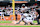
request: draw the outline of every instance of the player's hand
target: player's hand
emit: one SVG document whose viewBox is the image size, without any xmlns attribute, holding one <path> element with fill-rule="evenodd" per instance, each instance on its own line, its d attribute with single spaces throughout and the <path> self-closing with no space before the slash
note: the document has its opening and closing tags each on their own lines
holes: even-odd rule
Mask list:
<svg viewBox="0 0 40 27">
<path fill-rule="evenodd" d="M 40 22 L 40 19 L 39 20 Z"/>
</svg>

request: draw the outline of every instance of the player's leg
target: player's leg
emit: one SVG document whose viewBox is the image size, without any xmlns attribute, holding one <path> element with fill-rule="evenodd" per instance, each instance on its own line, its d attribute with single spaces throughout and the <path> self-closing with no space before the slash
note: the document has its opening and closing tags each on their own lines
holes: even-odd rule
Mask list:
<svg viewBox="0 0 40 27">
<path fill-rule="evenodd" d="M 1 13 L 1 22 L 2 20 L 3 15 Z"/>
<path fill-rule="evenodd" d="M 22 21 L 23 21 L 24 18 L 21 18 L 19 22 L 16 24 L 18 24 Z"/>
<path fill-rule="evenodd" d="M 27 25 L 28 23 L 27 19 L 23 18 L 25 19 L 23 20 L 25 24 L 23 25 Z"/>
<path fill-rule="evenodd" d="M 28 23 L 24 21 L 25 24 L 23 25 L 28 25 Z"/>
<path fill-rule="evenodd" d="M 24 21 L 25 25 L 26 23 L 24 20 L 24 18 L 21 18 L 19 22 L 16 24 L 18 24 L 22 21 Z"/>
<path fill-rule="evenodd" d="M 30 24 L 33 25 L 35 24 L 31 21 Z"/>
<path fill-rule="evenodd" d="M 15 24 L 19 24 L 22 20 L 21 20 L 17 23 Z"/>
<path fill-rule="evenodd" d="M 1 22 L 2 20 L 2 14 L 1 16 Z"/>
<path fill-rule="evenodd" d="M 4 21 L 6 21 L 4 17 L 4 13 L 3 16 Z"/>
<path fill-rule="evenodd" d="M 30 24 L 32 25 L 36 25 L 37 24 L 33 23 L 33 20 L 30 20 Z"/>
</svg>

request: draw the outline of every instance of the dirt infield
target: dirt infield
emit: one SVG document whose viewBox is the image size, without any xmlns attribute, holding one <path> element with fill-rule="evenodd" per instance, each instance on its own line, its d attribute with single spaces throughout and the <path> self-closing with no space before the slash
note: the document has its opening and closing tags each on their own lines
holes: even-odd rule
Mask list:
<svg viewBox="0 0 40 27">
<path fill-rule="evenodd" d="M 0 23 L 0 26 L 40 26 L 40 25 L 29 25 L 19 24 L 7 23 Z"/>
</svg>

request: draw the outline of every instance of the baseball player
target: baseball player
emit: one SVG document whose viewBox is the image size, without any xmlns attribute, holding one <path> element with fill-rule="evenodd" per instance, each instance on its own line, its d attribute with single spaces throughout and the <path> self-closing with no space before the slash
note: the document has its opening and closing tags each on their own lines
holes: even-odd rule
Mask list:
<svg viewBox="0 0 40 27">
<path fill-rule="evenodd" d="M 33 23 L 33 19 L 32 15 L 28 15 L 27 17 L 22 20 L 25 21 L 28 25 L 28 23 L 35 24 Z"/>
<path fill-rule="evenodd" d="M 23 19 L 29 16 L 28 15 L 27 13 L 23 13 L 21 16 L 21 18 L 19 22 L 16 24 L 18 24 L 22 21 L 24 21 L 26 25 L 27 23 L 23 20 Z"/>
<path fill-rule="evenodd" d="M 31 14 L 27 13 L 24 13 L 20 20 L 17 24 L 18 24 L 22 21 L 26 22 L 25 23 L 25 25 L 29 23 L 31 24 L 35 24 L 33 22 L 33 18 Z"/>
<path fill-rule="evenodd" d="M 4 15 L 5 11 L 3 10 L 2 9 L 1 16 L 1 22 L 3 17 L 4 21 L 6 21 L 4 17 Z"/>
<path fill-rule="evenodd" d="M 26 16 L 29 16 L 25 13 L 24 13 L 21 18 L 19 22 L 16 24 L 18 24 L 22 21 L 24 21 L 25 24 L 26 22 L 22 19 L 26 18 Z"/>
</svg>

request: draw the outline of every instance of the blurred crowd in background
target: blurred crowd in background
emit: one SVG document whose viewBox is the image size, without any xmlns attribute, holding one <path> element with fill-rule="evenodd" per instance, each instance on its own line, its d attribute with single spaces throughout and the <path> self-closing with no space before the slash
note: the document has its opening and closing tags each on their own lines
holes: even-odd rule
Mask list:
<svg viewBox="0 0 40 27">
<path fill-rule="evenodd" d="M 1 12 L 6 12 L 3 14 L 8 15 L 13 15 L 13 11 L 12 6 L 11 8 L 9 4 L 8 6 L 4 7 L 5 6 L 1 7 L 0 5 L 0 14 L 1 16 Z"/>
<path fill-rule="evenodd" d="M 13 15 L 13 11 L 12 6 L 11 8 L 9 4 L 8 6 L 0 6 L 0 14 L 1 18 L 0 16 L 1 22 L 3 18 L 4 20 L 5 21 L 7 20 L 3 17 L 5 16 L 8 16 Z M 8 17 L 8 19 L 9 19 L 9 18 Z"/>
</svg>

